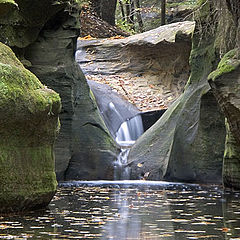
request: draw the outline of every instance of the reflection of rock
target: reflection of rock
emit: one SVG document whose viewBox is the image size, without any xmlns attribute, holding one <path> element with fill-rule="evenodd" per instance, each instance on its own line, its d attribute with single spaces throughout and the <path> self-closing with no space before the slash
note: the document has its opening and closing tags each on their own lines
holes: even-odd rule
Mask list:
<svg viewBox="0 0 240 240">
<path fill-rule="evenodd" d="M 29 69 L 36 74 L 42 82 L 59 92 L 62 100 L 63 110 L 60 116 L 61 122 L 61 128 L 60 135 L 56 143 L 56 170 L 58 179 L 63 180 L 80 179 L 111 179 L 113 174 L 113 168 L 112 163 L 115 158 L 117 151 L 115 144 L 108 131 L 99 113 L 93 96 L 89 89 L 86 80 L 79 67 L 75 62 L 74 55 L 76 40 L 79 32 L 77 19 L 78 15 L 77 9 L 73 6 L 68 10 L 63 10 L 50 19 L 42 30 L 36 42 L 29 46 L 25 51 L 25 55 L 26 59 L 31 61 L 32 65 Z"/>
<path fill-rule="evenodd" d="M 240 94 L 239 90 L 240 80 L 240 64 L 239 51 L 235 49 L 229 52 L 224 56 L 220 62 L 216 71 L 212 72 L 209 76 L 209 81 L 218 102 L 223 112 L 227 119 L 227 135 L 225 148 L 224 161 L 224 168 L 223 170 L 224 182 L 226 186 L 240 188 L 240 125 Z"/>
<path fill-rule="evenodd" d="M 225 135 L 224 118 L 217 106 L 217 103 L 213 95 L 207 82 L 207 77 L 214 67 L 215 53 L 215 39 L 210 32 L 205 32 L 199 37 L 198 24 L 194 33 L 193 42 L 193 48 L 190 59 L 191 65 L 191 75 L 184 92 L 168 109 L 157 123 L 144 134 L 140 138 L 133 147 L 129 156 L 129 164 L 132 169 L 131 178 L 139 178 L 149 171 L 149 179 L 157 180 L 161 179 L 178 181 L 201 182 L 222 182 L 222 160 L 223 156 Z M 213 3 L 207 2 L 201 10 L 210 12 L 198 13 L 209 16 L 212 12 L 210 10 Z M 207 20 L 203 17 L 202 21 Z"/>
<path fill-rule="evenodd" d="M 53 145 L 56 135 L 57 129 L 59 128 L 58 115 L 60 111 L 60 99 L 58 94 L 44 86 L 40 82 L 33 74 L 26 70 L 8 47 L 0 43 L 0 130 L 1 134 L 0 143 L 0 212 L 28 210 L 45 206 L 49 203 L 55 192 L 57 183 L 54 171 L 54 162 Z"/>
<path fill-rule="evenodd" d="M 189 75 L 189 57 L 191 46 L 191 36 L 194 26 L 194 22 L 183 22 L 160 27 L 151 31 L 136 35 L 123 39 L 112 39 L 84 40 L 78 41 L 78 50 L 76 54 L 76 59 L 86 75 L 92 75 L 88 78 L 94 80 L 92 76 L 101 74 L 102 78 L 107 80 L 110 85 L 114 82 L 122 87 L 124 91 L 119 93 L 127 95 L 131 102 L 135 102 L 138 108 L 145 111 L 162 108 L 175 100 L 182 92 L 187 79 Z M 149 99 L 145 106 L 134 100 L 142 98 L 140 102 Z"/>
</svg>

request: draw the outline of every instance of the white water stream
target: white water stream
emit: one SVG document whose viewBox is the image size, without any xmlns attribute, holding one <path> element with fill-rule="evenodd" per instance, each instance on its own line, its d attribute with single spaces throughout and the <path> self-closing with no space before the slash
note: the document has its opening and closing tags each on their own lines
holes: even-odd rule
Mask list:
<svg viewBox="0 0 240 240">
<path fill-rule="evenodd" d="M 140 115 L 136 115 L 136 116 L 122 123 L 116 134 L 116 139 L 115 137 L 116 142 L 120 145 L 121 149 L 121 151 L 115 163 L 115 169 L 114 178 L 115 180 L 120 179 L 129 179 L 129 170 L 127 167 L 126 168 L 128 155 L 131 147 L 140 136 L 142 135 L 144 131 L 143 126 L 142 119 Z M 109 103 L 111 104 L 112 111 L 116 109 L 113 103 Z M 120 115 L 117 111 L 116 114 Z"/>
</svg>

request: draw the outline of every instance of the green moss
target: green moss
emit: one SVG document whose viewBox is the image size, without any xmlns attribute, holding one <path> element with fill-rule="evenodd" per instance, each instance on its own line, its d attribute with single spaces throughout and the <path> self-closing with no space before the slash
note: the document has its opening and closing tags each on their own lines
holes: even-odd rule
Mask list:
<svg viewBox="0 0 240 240">
<path fill-rule="evenodd" d="M 224 56 L 219 63 L 217 69 L 208 75 L 208 80 L 213 80 L 213 81 L 218 78 L 224 74 L 228 73 L 235 70 L 240 64 L 240 58 L 239 49 L 234 49 L 225 54 Z"/>
<path fill-rule="evenodd" d="M 26 70 L 19 60 L 15 56 L 10 48 L 0 42 L 0 153 L 0 211 L 18 211 L 26 209 L 30 209 L 46 205 L 51 199 L 56 189 L 56 180 L 54 168 L 54 162 L 53 145 L 59 126 L 58 114 L 61 106 L 60 102 L 60 98 L 58 94 L 44 86 L 30 71 Z"/>
<path fill-rule="evenodd" d="M 240 156 L 240 149 L 239 145 L 232 134 L 230 130 L 228 122 L 226 120 L 226 130 L 227 132 L 225 146 L 224 158 L 223 169 L 223 181 L 225 186 L 227 187 L 240 189 L 240 170 L 239 172 L 240 166 L 240 160 L 239 162 Z"/>
</svg>

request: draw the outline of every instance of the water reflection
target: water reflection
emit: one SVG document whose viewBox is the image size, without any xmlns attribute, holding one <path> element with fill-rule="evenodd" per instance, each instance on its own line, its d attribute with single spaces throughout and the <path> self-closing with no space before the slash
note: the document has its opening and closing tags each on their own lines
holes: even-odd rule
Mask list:
<svg viewBox="0 0 240 240">
<path fill-rule="evenodd" d="M 112 239 L 116 240 L 149 239 L 153 240 L 158 239 L 176 240 L 191 239 L 240 239 L 240 205 L 238 192 L 233 193 L 223 192 L 218 186 L 208 186 L 154 183 L 153 185 L 147 183 L 141 184 L 137 183 L 130 185 L 119 182 L 116 186 L 108 183 L 88 184 L 80 183 L 68 184 L 64 187 L 60 187 L 56 195 L 50 205 L 48 210 L 16 216 L 5 216 L 0 218 L 0 239 L 101 239 L 108 240 Z"/>
</svg>

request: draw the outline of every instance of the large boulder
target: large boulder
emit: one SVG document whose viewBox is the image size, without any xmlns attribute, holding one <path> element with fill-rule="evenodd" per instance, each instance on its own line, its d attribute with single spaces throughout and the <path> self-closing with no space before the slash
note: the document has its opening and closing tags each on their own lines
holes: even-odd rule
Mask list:
<svg viewBox="0 0 240 240">
<path fill-rule="evenodd" d="M 189 76 L 190 69 L 189 64 L 189 58 L 191 47 L 191 38 L 194 28 L 195 23 L 190 21 L 171 24 L 154 29 L 150 31 L 124 38 L 96 39 L 79 39 L 76 55 L 76 59 L 88 79 L 106 83 L 123 95 L 132 103 L 136 105 L 141 111 L 157 110 L 165 107 L 169 105 L 182 93 L 185 85 Z"/>
<path fill-rule="evenodd" d="M 57 184 L 54 169 L 54 160 L 53 145 L 59 126 L 58 115 L 60 111 L 60 97 L 52 90 L 41 84 L 37 77 L 27 70 L 16 57 L 9 47 L 0 43 L 0 142 L 0 207 L 0 212 L 16 211 L 20 211 L 44 207 L 49 203 L 55 193 Z"/>
<path fill-rule="evenodd" d="M 215 53 L 216 49 L 216 37 L 218 28 L 212 28 L 209 32 L 205 27 L 208 23 L 213 21 L 214 17 L 212 7 L 216 7 L 212 1 L 201 2 L 203 5 L 199 8 L 196 19 L 196 26 L 193 37 L 193 45 L 190 59 L 191 69 L 191 75 L 185 88 L 184 92 L 169 108 L 164 114 L 161 119 L 140 138 L 130 152 L 129 159 L 129 165 L 131 168 L 131 178 L 137 179 L 142 177 L 155 180 L 162 180 L 196 182 L 208 182 L 222 183 L 222 162 L 224 149 L 225 129 L 224 118 L 218 107 L 217 102 L 214 97 L 207 80 L 208 75 L 215 67 L 218 57 Z"/>
<path fill-rule="evenodd" d="M 56 91 L 60 94 L 62 101 L 62 111 L 60 115 L 61 125 L 61 131 L 55 147 L 56 161 L 56 171 L 58 180 L 67 180 L 80 179 L 84 180 L 101 179 L 113 179 L 113 163 L 118 152 L 118 148 L 107 129 L 98 110 L 95 99 L 79 66 L 75 61 L 74 56 L 77 38 L 79 33 L 79 10 L 74 4 L 68 9 L 62 9 L 47 22 L 41 31 L 36 41 L 25 49 L 25 59 L 31 62 L 30 70 L 39 77 L 42 82 Z"/>
</svg>

